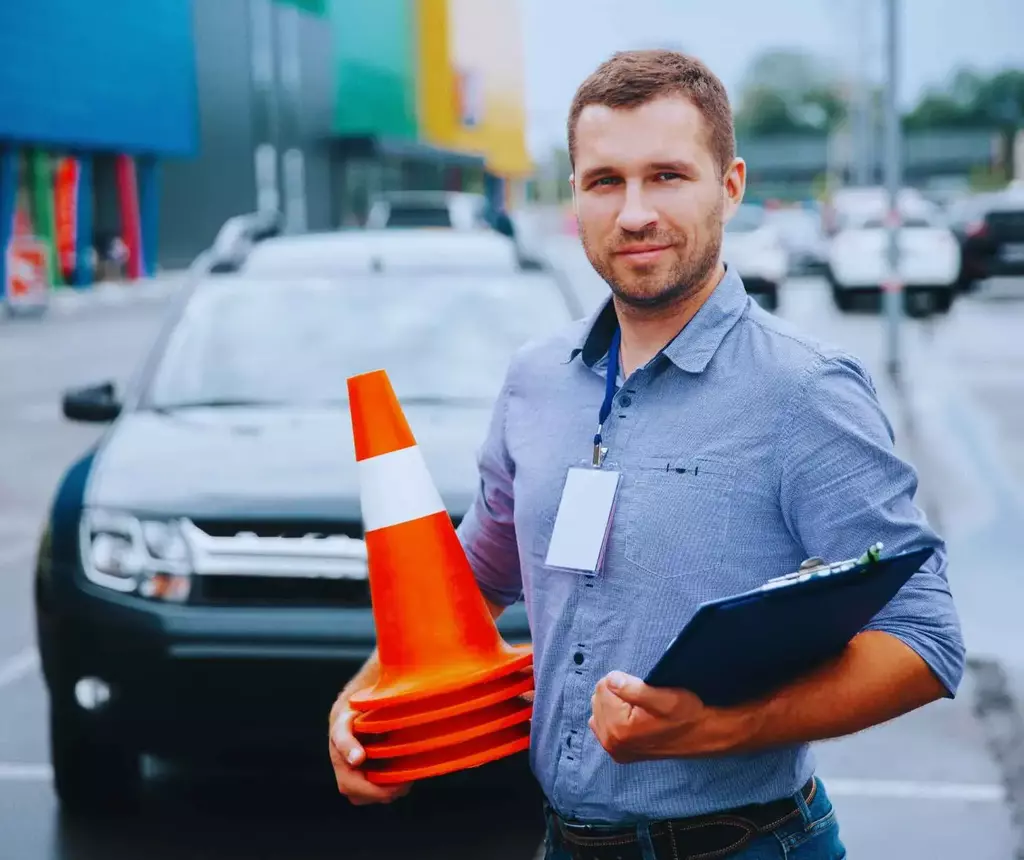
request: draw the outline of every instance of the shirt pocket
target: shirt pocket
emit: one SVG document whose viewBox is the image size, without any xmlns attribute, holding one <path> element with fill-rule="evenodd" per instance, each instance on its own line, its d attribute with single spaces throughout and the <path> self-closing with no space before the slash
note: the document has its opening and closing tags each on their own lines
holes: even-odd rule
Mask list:
<svg viewBox="0 0 1024 860">
<path fill-rule="evenodd" d="M 695 456 L 649 456 L 641 459 L 636 469 L 632 500 L 627 518 L 624 554 L 629 561 L 651 576 L 661 579 L 672 579 L 688 576 L 710 577 L 717 573 L 724 557 L 728 525 L 737 474 L 737 465 L 723 459 Z"/>
</svg>

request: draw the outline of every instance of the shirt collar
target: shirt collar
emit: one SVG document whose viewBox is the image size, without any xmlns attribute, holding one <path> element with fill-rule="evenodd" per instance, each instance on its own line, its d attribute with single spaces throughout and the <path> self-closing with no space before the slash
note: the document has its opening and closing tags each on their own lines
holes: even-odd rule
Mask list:
<svg viewBox="0 0 1024 860">
<path fill-rule="evenodd" d="M 748 298 L 740 276 L 728 266 L 722 279 L 694 316 L 683 329 L 661 352 L 681 370 L 700 374 L 707 366 L 725 336 L 746 309 Z M 613 301 L 609 298 L 588 319 L 581 337 L 571 350 L 570 361 L 580 354 L 587 367 L 592 367 L 607 354 L 617 322 Z"/>
</svg>

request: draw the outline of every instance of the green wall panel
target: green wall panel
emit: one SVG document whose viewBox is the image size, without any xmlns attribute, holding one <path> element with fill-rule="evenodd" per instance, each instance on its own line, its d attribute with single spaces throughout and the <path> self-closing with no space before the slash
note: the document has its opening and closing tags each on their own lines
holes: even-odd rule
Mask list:
<svg viewBox="0 0 1024 860">
<path fill-rule="evenodd" d="M 336 85 L 334 127 L 336 132 L 344 134 L 368 134 L 409 139 L 418 137 L 415 76 L 416 52 L 414 13 L 414 0 L 329 0 L 336 68 Z"/>
<path fill-rule="evenodd" d="M 278 2 L 298 7 L 301 10 L 317 16 L 322 16 L 326 15 L 329 0 L 276 0 Z"/>
</svg>

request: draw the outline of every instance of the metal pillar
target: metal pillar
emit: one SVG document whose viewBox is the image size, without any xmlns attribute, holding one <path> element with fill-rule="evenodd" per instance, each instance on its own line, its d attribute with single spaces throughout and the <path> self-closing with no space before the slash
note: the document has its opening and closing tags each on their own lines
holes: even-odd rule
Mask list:
<svg viewBox="0 0 1024 860">
<path fill-rule="evenodd" d="M 899 246 L 900 222 L 899 192 L 902 181 L 900 116 L 897 103 L 899 56 L 898 0 L 885 0 L 886 64 L 884 106 L 885 132 L 885 180 L 889 201 L 889 216 L 887 220 L 888 246 L 888 281 L 884 292 L 887 328 L 887 372 L 894 382 L 899 380 L 901 369 L 900 342 L 900 328 L 903 299 L 903 286 L 900 275 L 900 250 Z"/>
</svg>

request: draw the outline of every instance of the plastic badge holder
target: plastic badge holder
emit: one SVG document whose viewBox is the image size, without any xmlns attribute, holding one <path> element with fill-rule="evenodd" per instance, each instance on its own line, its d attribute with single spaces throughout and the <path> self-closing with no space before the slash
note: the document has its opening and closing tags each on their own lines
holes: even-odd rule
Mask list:
<svg viewBox="0 0 1024 860">
<path fill-rule="evenodd" d="M 728 707 L 760 698 L 837 656 L 935 552 L 929 547 L 882 559 L 879 554 L 881 544 L 877 544 L 860 558 L 829 564 L 805 565 L 794 573 L 779 577 L 752 591 L 702 604 L 690 621 L 677 636 L 645 679 L 650 686 L 684 688 L 694 693 L 709 707 Z"/>
</svg>

